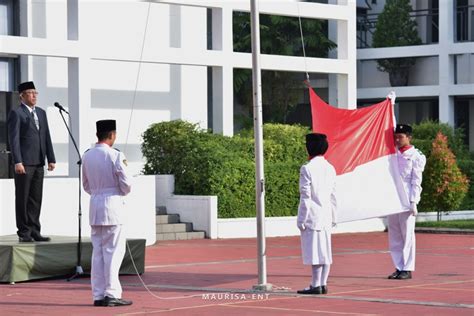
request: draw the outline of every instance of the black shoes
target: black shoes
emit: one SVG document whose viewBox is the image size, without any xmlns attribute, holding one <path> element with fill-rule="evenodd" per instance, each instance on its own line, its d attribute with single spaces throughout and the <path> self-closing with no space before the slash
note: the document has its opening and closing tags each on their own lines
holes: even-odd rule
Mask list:
<svg viewBox="0 0 474 316">
<path fill-rule="evenodd" d="M 321 286 L 322 292 L 322 294 L 327 294 L 328 293 L 328 289 L 327 286 Z"/>
<path fill-rule="evenodd" d="M 44 236 L 40 235 L 36 235 L 38 236 L 33 236 L 34 241 L 43 242 L 47 242 L 51 241 L 51 238 L 49 237 Z"/>
<path fill-rule="evenodd" d="M 116 298 L 108 297 L 103 298 L 105 299 L 98 300 L 94 300 L 94 306 L 110 307 L 119 306 L 125 306 L 132 305 L 133 302 Z"/>
<path fill-rule="evenodd" d="M 19 237 L 19 241 L 20 243 L 27 242 L 34 242 L 34 239 L 30 237 Z"/>
<path fill-rule="evenodd" d="M 397 279 L 411 279 L 412 277 L 411 271 L 401 271 L 398 276 Z"/>
<path fill-rule="evenodd" d="M 107 306 L 105 305 L 104 304 L 104 299 L 100 299 L 102 300 L 94 300 L 94 306 Z"/>
<path fill-rule="evenodd" d="M 397 278 L 401 271 L 398 270 L 398 268 L 395 272 L 388 276 L 388 279 L 397 279 Z"/>
<path fill-rule="evenodd" d="M 310 285 L 310 287 L 302 290 L 298 290 L 297 293 L 298 294 L 311 295 L 328 294 L 328 290 L 327 286 L 322 286 L 314 287 Z"/>
<path fill-rule="evenodd" d="M 403 279 L 401 280 L 407 279 L 411 279 L 412 277 L 411 271 L 402 271 L 396 270 L 395 272 L 388 276 L 388 279 Z"/>
<path fill-rule="evenodd" d="M 104 306 L 103 304 L 102 306 L 114 307 L 115 306 L 125 306 L 132 305 L 132 303 L 134 302 L 121 299 L 109 297 L 106 296 L 103 301 Z"/>
<path fill-rule="evenodd" d="M 51 239 L 50 237 L 46 237 L 41 235 L 35 235 L 37 236 L 28 237 L 30 236 L 20 237 L 19 236 L 19 241 L 20 243 L 25 242 L 32 242 L 36 241 L 41 242 L 47 242 L 51 241 Z"/>
</svg>

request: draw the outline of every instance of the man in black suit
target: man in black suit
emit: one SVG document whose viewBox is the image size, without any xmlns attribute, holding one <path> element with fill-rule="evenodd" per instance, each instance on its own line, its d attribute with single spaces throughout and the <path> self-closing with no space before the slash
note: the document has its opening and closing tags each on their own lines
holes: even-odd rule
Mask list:
<svg viewBox="0 0 474 316">
<path fill-rule="evenodd" d="M 46 156 L 48 161 L 48 170 L 52 171 L 55 167 L 55 158 L 49 130 L 46 112 L 36 105 L 38 95 L 33 82 L 23 82 L 18 87 L 21 104 L 17 108 L 10 111 L 8 118 L 8 138 L 15 167 L 14 180 L 15 184 L 15 203 L 17 231 L 19 242 L 50 241 L 49 237 L 42 236 L 40 232 L 40 214 L 42 198 L 45 158 Z"/>
</svg>

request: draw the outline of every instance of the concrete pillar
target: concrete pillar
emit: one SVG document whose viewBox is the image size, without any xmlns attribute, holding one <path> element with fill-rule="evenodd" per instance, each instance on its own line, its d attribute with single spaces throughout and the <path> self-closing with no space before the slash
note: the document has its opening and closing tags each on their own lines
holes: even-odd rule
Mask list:
<svg viewBox="0 0 474 316">
<path fill-rule="evenodd" d="M 32 25 L 31 0 L 25 1 L 20 1 L 18 5 L 19 5 L 19 23 L 20 27 L 19 31 L 20 33 L 19 35 L 23 37 L 32 37 Z M 32 56 L 21 55 L 19 58 L 21 71 L 20 74 L 20 82 L 24 82 L 30 80 L 30 76 L 32 76 Z M 16 90 L 16 87 L 13 88 Z"/>
<path fill-rule="evenodd" d="M 469 122 L 468 130 L 466 131 L 469 135 L 469 149 L 470 151 L 474 151 L 474 99 L 471 99 L 469 102 L 469 118 L 468 122 Z"/>
<path fill-rule="evenodd" d="M 232 66 L 225 66 L 221 67 L 212 67 L 212 77 L 213 81 L 212 86 L 213 122 L 212 124 L 214 133 L 218 133 L 228 136 L 232 136 L 234 132 L 233 115 L 233 70 Z M 225 7 L 221 9 L 212 9 L 212 44 L 213 50 L 222 50 L 224 54 L 232 54 L 233 50 L 232 9 Z"/>
<path fill-rule="evenodd" d="M 89 116 L 91 101 L 91 95 L 88 75 L 91 73 L 89 69 L 90 60 L 86 57 L 81 58 L 68 58 L 68 109 L 70 114 L 69 125 L 79 150 L 81 156 L 90 146 L 90 144 L 96 141 L 95 135 L 95 122 L 91 121 Z M 73 142 L 69 139 L 68 154 L 69 177 L 76 177 L 78 173 L 77 162 L 79 157 L 74 146 Z"/>
<path fill-rule="evenodd" d="M 328 74 L 328 103 L 335 106 L 338 104 L 338 83 L 337 85 L 338 79 L 338 74 Z M 337 43 L 337 34 L 338 24 L 336 20 L 328 20 L 328 38 L 333 42 Z M 328 58 L 337 58 L 337 48 L 332 50 L 328 54 Z M 328 3 L 331 4 L 337 4 L 337 0 L 329 0 Z"/>
<path fill-rule="evenodd" d="M 78 40 L 79 38 L 79 1 L 77 0 L 68 0 L 67 3 L 67 18 L 68 36 L 68 40 Z"/>
<path fill-rule="evenodd" d="M 439 118 L 440 122 L 448 123 L 449 125 L 454 126 L 454 98 L 448 94 L 450 84 L 454 84 L 454 56 L 450 56 L 448 52 L 449 47 L 453 45 L 454 39 L 454 27 L 452 18 L 454 15 L 454 2 L 450 1 L 440 1 L 439 6 L 439 53 L 440 51 L 439 60 Z"/>
<path fill-rule="evenodd" d="M 80 156 L 85 152 L 96 139 L 95 136 L 95 122 L 91 122 L 89 114 L 91 105 L 91 92 L 89 76 L 91 74 L 89 57 L 85 55 L 78 58 L 68 58 L 68 104 L 66 105 L 70 114 L 68 122 L 73 136 L 77 144 Z M 79 0 L 73 0 L 67 2 L 68 34 L 68 40 L 73 40 L 78 41 L 80 34 L 79 26 L 80 14 Z M 78 167 L 77 162 L 79 158 L 73 143 L 70 139 L 68 149 L 68 173 L 70 177 L 76 177 L 78 174 Z"/>
<path fill-rule="evenodd" d="M 356 37 L 348 31 L 356 29 L 356 5 L 355 1 L 339 0 L 331 0 L 330 4 L 346 5 L 350 7 L 352 13 L 348 21 L 338 21 L 336 22 L 330 21 L 329 26 L 329 38 L 337 43 L 337 59 L 346 59 L 349 63 L 347 74 L 343 74 L 329 75 L 329 103 L 333 105 L 337 105 L 338 108 L 355 109 L 357 105 L 357 76 L 356 67 L 357 63 L 356 56 L 357 49 Z M 335 81 L 337 81 L 337 95 L 336 100 L 334 91 Z"/>
</svg>

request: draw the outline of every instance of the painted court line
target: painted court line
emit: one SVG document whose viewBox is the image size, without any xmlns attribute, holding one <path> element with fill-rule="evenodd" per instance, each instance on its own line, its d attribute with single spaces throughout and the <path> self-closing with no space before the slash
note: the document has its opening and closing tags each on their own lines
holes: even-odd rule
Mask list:
<svg viewBox="0 0 474 316">
<path fill-rule="evenodd" d="M 223 264 L 244 263 L 248 263 L 255 262 L 258 260 L 255 258 L 251 258 L 247 259 L 227 260 L 217 261 L 213 261 L 193 263 L 183 263 L 173 264 L 157 265 L 153 265 L 145 266 L 145 270 L 149 269 L 153 269 L 173 267 L 198 266 L 209 265 Z M 356 254 L 354 255 L 363 254 L 385 254 L 390 251 L 366 250 L 353 250 L 355 251 L 351 251 L 337 252 L 332 255 L 341 255 Z M 298 259 L 302 259 L 300 255 L 295 256 L 271 256 L 267 257 L 267 261 L 272 260 Z"/>
<path fill-rule="evenodd" d="M 466 280 L 464 281 L 455 281 L 441 282 L 428 284 L 424 284 L 410 285 L 393 287 L 379 288 L 370 289 L 366 289 L 347 291 L 332 293 L 331 294 L 337 295 L 342 294 L 346 294 L 364 292 L 380 291 L 387 290 L 395 290 L 400 289 L 413 288 L 427 286 L 438 286 L 443 285 L 454 284 L 467 283 L 474 282 L 474 280 Z"/>
<path fill-rule="evenodd" d="M 357 313 L 345 312 L 340 312 L 320 310 L 309 310 L 299 309 L 281 308 L 275 307 L 253 306 L 241 306 L 241 304 L 250 303 L 255 301 L 244 300 L 244 301 L 215 304 L 196 305 L 183 307 L 147 311 L 118 314 L 122 316 L 137 315 L 145 315 L 162 313 L 166 312 L 179 311 L 193 309 L 211 307 L 227 307 L 242 308 L 251 309 L 270 310 L 274 310 L 294 312 L 299 312 L 324 313 L 340 315 L 368 316 L 378 315 L 376 314 Z M 265 300 L 265 302 L 274 300 L 278 300 L 293 299 L 298 297 L 287 297 L 285 298 L 279 297 Z"/>
<path fill-rule="evenodd" d="M 292 313 L 296 312 L 315 313 L 319 313 L 317 314 L 323 313 L 341 315 L 349 315 L 368 316 L 379 315 L 377 314 L 356 313 L 346 312 L 339 312 L 323 310 L 309 310 L 305 309 L 283 308 L 274 307 L 254 306 L 250 306 L 230 305 L 224 305 L 225 307 L 236 308 L 258 309 L 267 310 L 283 311 L 287 311 Z"/>
</svg>

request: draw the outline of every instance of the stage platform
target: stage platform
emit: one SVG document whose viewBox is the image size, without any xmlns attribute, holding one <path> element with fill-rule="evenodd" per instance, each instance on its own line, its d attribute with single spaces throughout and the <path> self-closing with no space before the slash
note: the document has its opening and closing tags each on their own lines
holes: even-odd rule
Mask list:
<svg viewBox="0 0 474 316">
<path fill-rule="evenodd" d="M 19 243 L 17 235 L 8 235 L 6 236 L 0 236 L 0 283 L 9 283 L 63 276 L 69 276 L 75 273 L 75 269 L 77 264 L 77 237 L 50 236 L 52 240 L 48 242 Z M 140 274 L 144 273 L 145 251 L 145 239 L 127 239 L 130 250 L 137 269 Z M 89 274 L 91 265 L 92 246 L 90 238 L 82 238 L 82 247 L 81 264 L 85 274 Z M 120 270 L 120 274 L 136 274 L 128 249 L 127 250 Z"/>
</svg>

